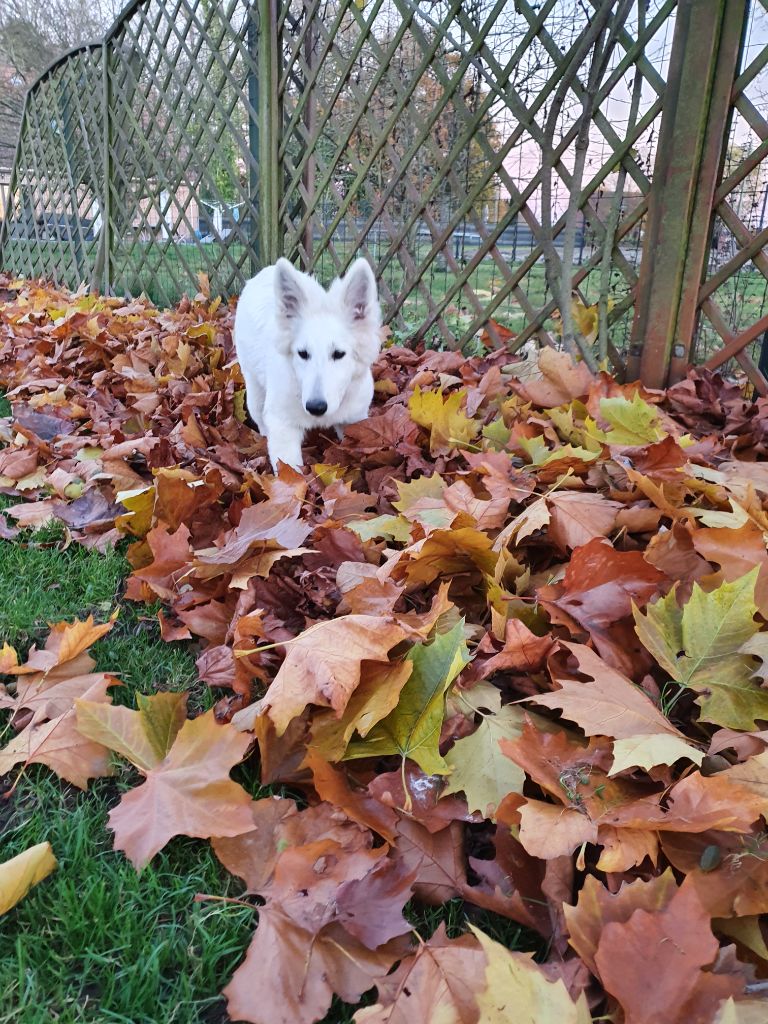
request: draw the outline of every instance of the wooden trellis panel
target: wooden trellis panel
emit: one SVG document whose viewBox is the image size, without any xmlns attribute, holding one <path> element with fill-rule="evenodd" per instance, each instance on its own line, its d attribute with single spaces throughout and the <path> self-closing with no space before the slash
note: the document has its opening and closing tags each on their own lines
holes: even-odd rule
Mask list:
<svg viewBox="0 0 768 1024">
<path fill-rule="evenodd" d="M 692 184 L 699 238 L 691 249 L 686 234 L 685 297 L 699 293 L 679 316 L 670 286 L 666 315 L 685 335 L 666 342 L 655 377 L 682 373 L 689 357 L 717 366 L 734 356 L 762 388 L 749 346 L 768 325 L 768 260 L 764 195 L 768 195 L 767 48 L 768 0 L 520 0 L 221 0 L 133 0 L 100 44 L 69 53 L 47 71 L 28 93 L 5 219 L 0 227 L 0 265 L 15 271 L 77 285 L 83 280 L 128 296 L 144 292 L 161 304 L 197 289 L 200 272 L 225 296 L 239 291 L 247 277 L 282 254 L 327 281 L 362 253 L 375 265 L 387 318 L 399 338 L 471 348 L 483 327 L 514 350 L 530 340 L 559 345 L 559 309 L 568 291 L 602 323 L 595 354 L 608 356 L 619 373 L 640 365 L 642 309 L 635 317 L 639 287 L 661 257 L 647 219 L 666 187 L 657 170 L 668 159 L 658 142 L 694 94 L 667 87 L 671 52 L 700 59 L 700 40 L 689 38 L 689 26 L 716 9 L 729 12 L 731 38 L 745 25 L 740 59 L 719 63 L 720 115 L 706 118 L 711 162 L 723 157 L 708 198 Z M 759 196 L 757 210 L 744 199 L 750 190 Z M 712 210 L 714 248 L 706 248 Z M 633 317 L 635 356 L 629 351 Z"/>
<path fill-rule="evenodd" d="M 237 291 L 259 265 L 259 230 L 258 199 L 253 187 L 258 178 L 256 83 L 258 79 L 257 29 L 254 10 L 243 0 L 210 3 L 205 0 L 177 0 L 172 4 L 152 0 L 138 4 L 122 18 L 108 45 L 108 87 L 109 119 L 106 155 L 108 178 L 109 282 L 113 289 L 131 294 L 150 289 L 157 300 L 167 302 L 197 286 L 199 272 L 208 274 L 213 288 L 226 294 Z"/>
<path fill-rule="evenodd" d="M 545 136 L 545 119 L 586 24 L 582 5 L 549 0 L 537 5 L 524 2 L 414 4 L 400 0 L 359 4 L 351 0 L 333 5 L 333 19 L 319 16 L 328 4 L 282 3 L 278 31 L 283 44 L 279 96 L 285 116 L 280 148 L 283 175 L 280 208 L 285 253 L 324 276 L 343 271 L 357 252 L 367 255 L 378 268 L 389 319 L 403 331 L 435 336 L 449 345 L 465 345 L 492 316 L 516 329 L 518 347 L 534 335 L 550 340 L 544 328 L 557 304 L 543 286 L 541 208 L 543 152 L 553 149 L 555 206 L 553 230 L 556 247 L 564 229 L 579 106 L 585 94 L 584 71 L 569 86 L 553 138 Z M 663 61 L 649 58 L 661 54 L 672 27 L 675 0 L 651 2 L 641 24 L 630 16 L 622 23 L 615 59 L 600 85 L 589 138 L 590 160 L 578 201 L 583 213 L 580 260 L 572 281 L 585 304 L 596 301 L 607 230 L 613 321 L 620 322 L 632 305 L 638 238 L 651 183 L 648 171 L 664 95 Z M 602 202 L 620 167 L 632 201 L 619 209 L 618 223 L 606 226 L 608 204 Z M 636 75 L 641 79 L 640 98 L 631 117 L 616 115 Z M 494 217 L 487 216 L 489 197 L 505 197 Z M 516 246 L 509 236 L 523 229 L 528 245 Z"/>
<path fill-rule="evenodd" d="M 728 126 L 742 106 L 751 129 L 763 120 L 744 93 L 768 64 L 768 48 L 763 44 L 754 60 L 740 73 L 745 54 L 743 43 L 752 26 L 747 0 L 686 1 L 679 12 L 681 31 L 676 34 L 672 58 L 674 68 L 669 85 L 677 99 L 664 124 L 655 170 L 657 186 L 653 193 L 640 283 L 630 372 L 640 369 L 644 381 L 658 387 L 682 377 L 690 361 L 698 317 L 703 314 L 714 333 L 703 325 L 698 337 L 705 362 L 714 368 L 734 355 L 760 392 L 768 392 L 768 386 L 744 346 L 757 335 L 753 324 L 742 330 L 728 320 L 722 308 L 711 297 L 720 285 L 733 285 L 734 277 L 753 255 L 762 263 L 761 248 L 768 239 L 767 232 L 751 233 L 726 199 L 755 167 L 755 151 L 742 131 L 742 152 L 728 161 Z M 718 258 L 722 225 L 712 233 L 713 210 L 720 224 L 730 224 L 738 234 L 739 250 L 723 264 Z M 723 352 L 711 357 L 705 342 L 708 333 L 726 344 Z M 713 250 L 709 271 L 705 269 L 710 243 Z"/>
<path fill-rule="evenodd" d="M 5 218 L 0 231 L 2 266 L 26 275 L 52 278 L 74 287 L 92 277 L 103 220 L 104 176 L 101 147 L 103 132 L 103 110 L 101 98 L 102 47 L 96 46 L 73 51 L 52 66 L 30 91 L 27 97 L 11 180 Z"/>
</svg>

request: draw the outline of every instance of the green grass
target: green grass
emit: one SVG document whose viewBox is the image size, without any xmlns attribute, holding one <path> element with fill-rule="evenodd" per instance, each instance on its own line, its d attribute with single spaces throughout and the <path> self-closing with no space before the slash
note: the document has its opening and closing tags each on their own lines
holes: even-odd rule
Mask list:
<svg viewBox="0 0 768 1024">
<path fill-rule="evenodd" d="M 104 555 L 73 544 L 64 551 L 56 538 L 58 531 L 46 530 L 33 535 L 25 533 L 24 538 L 14 543 L 5 542 L 0 547 L 0 637 L 24 653 L 32 642 L 42 643 L 48 632 L 48 623 L 78 614 L 81 618 L 92 612 L 101 622 L 107 618 L 116 603 L 121 582 L 129 567 L 123 554 L 111 551 Z"/>
<path fill-rule="evenodd" d="M 121 601 L 123 581 L 131 569 L 122 550 L 109 549 L 105 554 L 73 544 L 65 548 L 61 542 L 59 527 L 53 526 L 33 533 L 24 533 L 16 543 L 1 543 L 0 548 L 0 639 L 16 647 L 20 657 L 25 656 L 33 642 L 42 647 L 49 632 L 49 623 L 93 615 L 97 622 L 106 621 L 115 609 L 119 607 L 119 616 L 111 631 L 92 648 L 97 670 L 116 674 L 126 685 L 126 691 L 114 691 L 120 703 L 130 703 L 133 690 L 149 692 L 159 689 L 178 691 L 194 687 L 197 676 L 190 644 L 164 642 L 161 638 L 156 613 L 158 607 Z M 200 687 L 204 705 L 210 706 L 208 687 Z"/>
<path fill-rule="evenodd" d="M 226 247 L 216 243 L 181 244 L 125 241 L 123 251 L 114 255 L 116 293 L 144 294 L 159 306 L 172 305 L 180 299 L 182 292 L 194 291 L 196 274 L 201 271 L 209 274 L 212 291 L 223 290 L 229 285 L 233 261 L 246 276 L 256 271 L 250 265 L 243 245 L 238 243 Z M 429 311 L 428 297 L 437 302 L 454 290 L 457 275 L 435 259 L 422 277 L 421 288 L 411 291 L 400 312 L 407 326 L 396 328 L 404 340 L 418 332 Z M 33 265 L 42 273 L 65 266 L 69 247 L 63 242 L 47 242 L 41 248 L 34 242 L 14 239 L 8 254 L 9 264 L 20 269 Z M 487 256 L 469 277 L 468 285 L 485 305 L 502 286 L 504 279 L 494 260 Z M 444 321 L 458 334 L 463 333 L 477 314 L 465 295 L 456 296 L 443 314 Z M 534 310 L 544 305 L 546 294 L 544 263 L 536 263 L 520 284 Z M 496 319 L 517 332 L 527 323 L 527 316 L 514 296 L 505 300 L 493 314 Z M 396 257 L 383 272 L 382 288 L 397 296 L 403 286 L 406 273 Z M 336 267 L 327 251 L 318 260 L 315 273 L 326 284 L 335 276 Z M 351 257 L 357 252 L 352 242 L 334 241 L 333 246 L 338 258 Z M 431 246 L 422 241 L 412 247 L 411 254 L 418 264 L 426 259 Z M 513 262 L 512 250 L 503 253 L 511 268 L 515 270 L 529 253 L 524 249 Z M 626 290 L 622 275 L 616 270 L 611 283 L 622 293 Z M 376 260 L 383 256 L 388 246 L 373 244 L 370 255 Z M 427 341 L 436 345 L 443 337 L 436 328 L 427 333 Z M 82 276 L 72 269 L 67 283 L 74 288 Z M 468 261 L 475 253 L 470 245 L 465 253 Z M 585 289 L 589 298 L 590 281 Z"/>
<path fill-rule="evenodd" d="M 167 1024 L 225 1020 L 219 991 L 243 952 L 253 927 L 254 913 L 242 905 L 221 902 L 193 903 L 195 892 L 238 896 L 240 884 L 222 870 L 208 844 L 177 838 L 139 875 L 121 854 L 114 853 L 106 823 L 107 810 L 117 797 L 115 781 L 98 780 L 87 795 L 60 783 L 43 769 L 34 767 L 18 787 L 3 831 L 2 860 L 38 842 L 50 840 L 60 867 L 0 921 L 0 993 L 0 1024 Z"/>
</svg>

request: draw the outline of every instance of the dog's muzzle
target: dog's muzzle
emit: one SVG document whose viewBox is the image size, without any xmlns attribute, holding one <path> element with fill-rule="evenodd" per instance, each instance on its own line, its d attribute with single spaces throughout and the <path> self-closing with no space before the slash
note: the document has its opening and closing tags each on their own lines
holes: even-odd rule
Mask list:
<svg viewBox="0 0 768 1024">
<path fill-rule="evenodd" d="M 314 416 L 321 416 L 325 414 L 328 407 L 326 402 L 321 400 L 312 400 L 307 402 L 305 407 L 308 413 Z"/>
</svg>

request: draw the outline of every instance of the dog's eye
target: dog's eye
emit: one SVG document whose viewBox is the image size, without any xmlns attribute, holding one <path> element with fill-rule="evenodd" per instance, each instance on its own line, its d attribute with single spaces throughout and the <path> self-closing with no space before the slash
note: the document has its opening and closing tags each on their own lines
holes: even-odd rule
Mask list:
<svg viewBox="0 0 768 1024">
<path fill-rule="evenodd" d="M 334 350 L 332 354 L 332 359 L 336 361 L 342 359 L 346 354 L 344 351 Z"/>
<path fill-rule="evenodd" d="M 306 350 L 299 350 L 297 354 L 303 360 L 308 360 L 309 358 L 309 352 Z"/>
</svg>

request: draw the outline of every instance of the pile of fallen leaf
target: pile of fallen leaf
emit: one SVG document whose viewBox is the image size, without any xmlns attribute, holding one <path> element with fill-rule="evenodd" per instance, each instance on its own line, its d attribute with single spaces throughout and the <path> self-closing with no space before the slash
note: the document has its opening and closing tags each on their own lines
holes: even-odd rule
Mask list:
<svg viewBox="0 0 768 1024">
<path fill-rule="evenodd" d="M 115 677 L 95 672 L 88 648 L 113 622 L 58 624 L 22 664 L 9 646 L 0 652 L 0 701 L 17 733 L 0 754 L 0 774 L 37 761 L 79 787 L 108 772 L 118 754 L 144 777 L 109 814 L 116 845 L 140 869 L 176 834 L 209 838 L 219 859 L 259 900 L 252 946 L 225 989 L 231 1018 L 267 1024 L 313 1022 L 326 1014 L 334 993 L 352 1003 L 373 987 L 372 1004 L 354 1014 L 359 1024 L 500 1021 L 657 1024 L 763 1024 L 767 1020 L 768 802 L 768 407 L 712 373 L 694 374 L 665 393 L 591 374 L 552 349 L 541 352 L 539 380 L 516 381 L 502 352 L 483 358 L 389 348 L 375 366 L 376 398 L 369 419 L 336 436 L 309 437 L 305 473 L 268 468 L 264 441 L 245 425 L 242 380 L 231 350 L 232 309 L 202 291 L 173 310 L 5 279 L 0 286 L 0 379 L 14 413 L 0 421 L 0 493 L 22 497 L 0 520 L 3 537 L 58 518 L 73 541 L 100 548 L 130 536 L 128 600 L 161 603 L 162 636 L 197 642 L 199 675 L 217 694 L 216 710 L 188 719 L 185 695 L 161 692 L 139 696 L 136 710 L 111 703 Z M 436 905 L 460 896 L 471 923 L 480 907 L 538 932 L 546 959 L 510 952 L 477 929 L 450 939 L 442 926 L 428 942 L 416 939 L 402 911 L 409 901 Z M 298 797 L 253 799 L 229 772 L 247 757 L 263 782 Z"/>
</svg>

